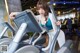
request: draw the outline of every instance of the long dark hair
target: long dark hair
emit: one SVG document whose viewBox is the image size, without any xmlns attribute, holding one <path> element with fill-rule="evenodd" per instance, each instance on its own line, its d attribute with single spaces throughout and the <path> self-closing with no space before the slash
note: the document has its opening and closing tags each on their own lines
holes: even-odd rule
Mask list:
<svg viewBox="0 0 80 53">
<path fill-rule="evenodd" d="M 47 16 L 49 12 L 49 8 L 47 2 L 43 0 L 39 0 L 37 3 L 36 8 L 37 6 L 37 10 L 39 10 L 41 8 L 45 10 L 45 16 Z"/>
</svg>

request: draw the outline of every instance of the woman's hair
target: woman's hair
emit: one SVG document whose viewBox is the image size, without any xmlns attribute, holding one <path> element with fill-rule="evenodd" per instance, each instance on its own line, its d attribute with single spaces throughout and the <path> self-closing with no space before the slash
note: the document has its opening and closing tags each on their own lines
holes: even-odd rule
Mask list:
<svg viewBox="0 0 80 53">
<path fill-rule="evenodd" d="M 47 16 L 49 11 L 49 8 L 47 2 L 43 0 L 39 0 L 37 3 L 37 7 L 36 5 L 38 11 L 40 8 L 41 8 L 45 10 L 45 16 Z"/>
</svg>

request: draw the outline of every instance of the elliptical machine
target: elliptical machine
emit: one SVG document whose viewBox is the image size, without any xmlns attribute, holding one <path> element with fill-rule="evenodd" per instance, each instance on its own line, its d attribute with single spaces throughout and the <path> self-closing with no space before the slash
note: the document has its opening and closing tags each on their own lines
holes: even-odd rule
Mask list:
<svg viewBox="0 0 80 53">
<path fill-rule="evenodd" d="M 15 36 L 11 44 L 9 45 L 7 53 L 14 53 L 18 47 L 19 45 L 19 43 L 23 36 L 23 33 L 25 33 L 25 32 L 31 32 L 32 31 L 32 32 L 38 32 L 39 33 L 42 32 L 42 30 L 41 27 L 39 25 L 36 20 L 33 18 L 33 15 L 30 12 L 24 11 L 22 13 L 16 16 L 16 18 L 14 20 L 15 23 L 18 24 L 18 26 L 20 26 L 19 30 L 18 30 L 17 34 Z M 30 18 L 29 16 L 31 16 Z M 17 22 L 16 22 L 17 21 Z M 20 25 L 21 25 L 21 26 Z M 31 26 L 32 25 L 32 26 Z M 12 47 L 13 46 L 13 47 Z M 36 48 L 36 47 L 35 47 Z M 34 49 L 35 50 L 35 49 Z M 36 52 L 35 52 L 36 53 Z"/>
<path fill-rule="evenodd" d="M 39 40 L 39 38 L 41 38 L 42 35 L 46 30 L 42 30 L 42 29 L 37 22 L 34 17 L 33 13 L 32 14 L 30 10 L 24 11 L 22 13 L 16 16 L 16 18 L 14 20 L 16 24 L 20 24 L 18 26 L 20 26 L 20 27 L 12 42 L 12 43 L 10 43 L 10 45 L 9 45 L 7 53 L 45 53 L 45 52 L 47 53 L 46 51 L 48 51 L 48 53 L 49 53 L 49 50 L 51 46 L 50 46 L 51 44 L 54 45 L 52 44 L 52 40 L 49 40 L 49 44 L 48 44 L 49 46 L 48 47 L 49 49 L 47 49 L 47 47 L 45 48 L 44 47 L 38 46 L 34 44 Z M 22 39 L 23 35 L 24 32 L 37 32 L 37 33 L 40 33 L 39 37 L 37 39 L 32 42 L 32 45 L 29 44 L 29 45 L 25 45 L 25 46 L 18 48 L 20 40 Z M 58 29 L 56 33 L 55 36 L 58 36 L 59 35 L 60 29 Z M 56 39 L 57 37 L 56 38 L 55 37 L 53 39 Z M 64 52 L 61 52 L 61 53 L 64 53 Z M 54 50 L 52 50 L 54 52 Z M 51 36 L 51 35 L 48 35 Z M 33 25 L 31 26 L 31 25 Z M 21 26 L 20 25 L 21 25 Z M 62 34 L 62 33 L 61 33 Z M 63 33 L 64 34 L 64 33 Z M 50 38 L 49 39 L 50 39 Z M 54 40 L 55 41 L 55 40 Z M 54 43 L 55 44 L 55 43 Z M 69 43 L 68 43 L 69 44 Z M 66 47 L 67 47 L 67 46 Z"/>
</svg>

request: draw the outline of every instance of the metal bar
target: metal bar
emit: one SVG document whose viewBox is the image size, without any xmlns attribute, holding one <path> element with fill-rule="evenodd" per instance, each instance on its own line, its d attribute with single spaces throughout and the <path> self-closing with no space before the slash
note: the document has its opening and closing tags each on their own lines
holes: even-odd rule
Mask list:
<svg viewBox="0 0 80 53">
<path fill-rule="evenodd" d="M 58 36 L 60 31 L 60 26 L 56 26 L 57 28 L 56 34 L 55 34 L 53 39 L 52 40 L 51 47 L 50 45 L 49 53 L 54 53 L 54 51 L 57 39 Z M 56 17 L 55 12 L 53 6 L 50 4 L 49 6 L 52 14 L 56 21 L 57 23 L 58 19 L 57 21 L 57 15 Z"/>
<path fill-rule="evenodd" d="M 5 33 L 7 31 L 8 27 L 5 27 L 1 34 L 0 33 L 0 38 L 2 38 L 2 37 Z"/>
<path fill-rule="evenodd" d="M 8 48 L 8 49 L 7 53 L 14 53 L 19 44 L 18 44 L 24 35 L 23 34 L 27 26 L 27 24 L 26 23 L 22 23 L 20 27 L 15 36 L 13 40 L 10 44 Z"/>
</svg>

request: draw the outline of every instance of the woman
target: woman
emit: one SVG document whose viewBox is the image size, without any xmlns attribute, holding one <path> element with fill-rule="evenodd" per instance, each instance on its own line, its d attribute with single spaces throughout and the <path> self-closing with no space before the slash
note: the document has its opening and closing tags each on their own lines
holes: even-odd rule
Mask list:
<svg viewBox="0 0 80 53">
<path fill-rule="evenodd" d="M 59 21 L 56 22 L 55 18 L 53 16 L 49 11 L 50 11 L 49 8 L 50 7 L 46 4 L 48 3 L 43 0 L 39 0 L 37 3 L 37 7 L 36 5 L 37 9 L 37 11 L 39 14 L 40 15 L 36 16 L 37 20 L 38 20 L 40 25 L 44 28 L 46 28 L 49 32 L 48 31 L 49 37 L 50 38 L 52 38 L 48 40 L 50 41 L 54 38 L 55 32 L 56 34 L 57 29 L 56 25 L 60 25 L 62 23 Z M 60 47 L 65 43 L 65 39 L 64 34 L 61 30 L 60 34 L 61 34 L 63 35 L 59 35 L 57 39 Z M 50 44 L 48 44 L 47 49 L 49 49 Z M 63 33 L 61 33 L 61 32 L 62 32 Z"/>
</svg>

